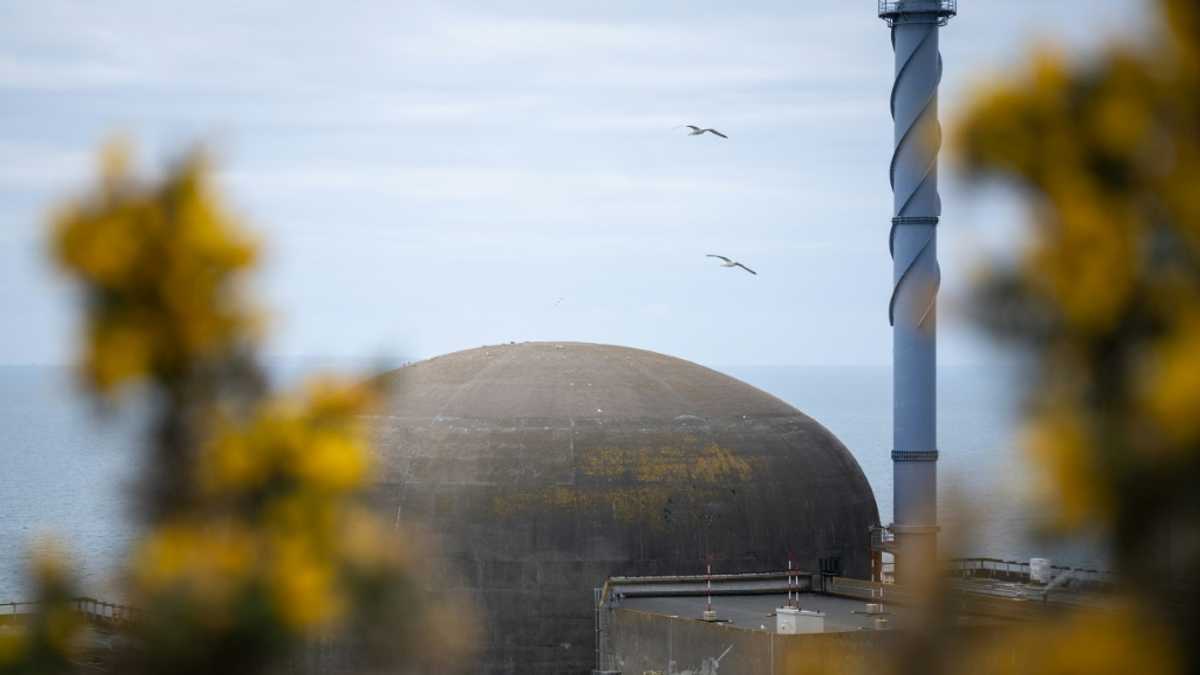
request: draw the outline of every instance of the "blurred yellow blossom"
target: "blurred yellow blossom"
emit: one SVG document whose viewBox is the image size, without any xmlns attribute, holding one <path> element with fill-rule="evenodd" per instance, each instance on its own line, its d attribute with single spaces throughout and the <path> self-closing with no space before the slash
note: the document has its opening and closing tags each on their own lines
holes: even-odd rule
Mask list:
<svg viewBox="0 0 1200 675">
<path fill-rule="evenodd" d="M 335 491 L 345 491 L 359 485 L 364 477 L 366 468 L 366 455 L 357 439 L 348 438 L 343 434 L 330 431 L 318 431 L 312 435 L 310 444 L 296 459 L 295 470 L 299 476 L 324 489 Z"/>
<path fill-rule="evenodd" d="M 1066 172 L 1047 172 L 1044 191 L 1053 204 L 1053 211 L 1043 216 L 1044 227 L 1037 245 L 1032 250 L 1026 263 L 1027 273 L 1062 310 L 1065 319 L 1081 330 L 1098 331 L 1109 330 L 1132 295 L 1135 258 L 1132 217 L 1122 212 L 1121 204 L 1109 204 L 1104 194 L 1085 180 Z"/>
<path fill-rule="evenodd" d="M 1200 527 L 1200 390 L 1200 189 L 1200 6 L 1193 0 L 1158 0 L 1166 34 L 1131 46 L 1113 46 L 1092 62 L 1077 62 L 1043 51 L 1022 75 L 994 85 L 972 104 L 952 137 L 956 154 L 971 177 L 999 177 L 1030 198 L 1035 233 L 1019 263 L 1000 262 L 981 277 L 977 315 L 1000 335 L 1016 339 L 1037 357 L 1028 387 L 1032 421 L 1026 444 L 1047 479 L 1041 490 L 1065 528 L 1110 535 L 1117 569 L 1135 583 L 1140 602 L 1169 617 L 1156 633 L 1151 623 L 1128 619 L 1134 612 L 1098 615 L 1055 625 L 1049 637 L 1057 647 L 1013 672 L 1193 672 L 1200 668 L 1200 644 L 1194 640 L 1200 596 L 1193 581 L 1200 559 L 1194 536 Z M 1180 663 L 1163 657 L 1179 647 Z"/>
<path fill-rule="evenodd" d="M 17 664 L 23 661 L 28 651 L 29 636 L 25 630 L 0 631 L 0 673 L 16 671 Z"/>
<path fill-rule="evenodd" d="M 53 221 L 53 252 L 60 265 L 86 286 L 88 339 L 83 362 L 84 375 L 101 391 L 109 391 L 132 378 L 151 373 L 173 372 L 217 356 L 249 337 L 252 315 L 236 293 L 236 280 L 255 260 L 257 248 L 218 204 L 207 180 L 206 162 L 198 154 L 190 157 L 160 185 L 145 185 L 129 173 L 128 151 L 112 147 L 106 154 L 101 189 L 63 207 Z"/>
<path fill-rule="evenodd" d="M 1165 630 L 1152 615 L 1146 615 L 1134 603 L 1118 603 L 1108 611 L 1080 610 L 1051 622 L 1041 622 L 1017 628 L 999 629 L 983 647 L 966 660 L 961 671 L 979 675 L 1095 675 L 1137 673 L 1141 675 L 1168 675 L 1179 672 L 1180 665 Z"/>
<path fill-rule="evenodd" d="M 1144 404 L 1152 419 L 1163 429 L 1173 448 L 1179 450 L 1200 440 L 1200 377 L 1200 307 L 1194 307 L 1179 319 L 1176 328 L 1150 355 L 1152 362 L 1141 385 Z"/>
<path fill-rule="evenodd" d="M 181 593 L 197 601 L 217 605 L 227 600 L 249 573 L 258 556 L 251 533 L 235 524 L 207 525 L 196 523 L 173 523 L 158 528 L 140 544 L 134 558 L 132 570 L 136 587 L 146 593 Z"/>
<path fill-rule="evenodd" d="M 35 546 L 31 560 L 32 583 L 37 593 L 37 601 L 23 623 L 4 626 L 0 631 L 0 675 L 38 675 L 73 672 L 75 668 L 74 661 L 84 650 L 88 636 L 88 629 L 83 618 L 75 609 L 72 601 L 78 594 L 66 551 L 52 541 L 43 541 Z"/>
<path fill-rule="evenodd" d="M 1069 528 L 1081 526 L 1109 511 L 1110 507 L 1102 488 L 1101 473 L 1096 455 L 1091 451 L 1092 439 L 1088 435 L 1088 428 L 1070 410 L 1062 411 L 1047 411 L 1030 425 L 1025 443 L 1042 473 L 1035 478 L 1035 498 L 1052 509 L 1058 524 Z"/>
<path fill-rule="evenodd" d="M 284 624 L 290 628 L 302 632 L 325 626 L 340 616 L 344 601 L 338 589 L 333 566 L 337 561 L 331 558 L 332 551 L 318 550 L 302 536 L 276 538 L 270 554 L 271 565 L 267 577 L 274 601 Z"/>
<path fill-rule="evenodd" d="M 243 422 L 225 420 L 217 424 L 219 430 L 201 458 L 200 478 L 210 493 L 234 494 L 262 489 L 269 484 L 288 481 L 307 490 L 347 493 L 359 488 L 366 477 L 369 455 L 367 431 L 361 419 L 371 398 L 363 386 L 324 380 L 308 386 L 305 398 L 270 401 L 261 404 L 252 418 Z"/>
<path fill-rule="evenodd" d="M 371 450 L 364 418 L 375 396 L 368 386 L 328 377 L 313 381 L 296 392 L 272 393 L 254 353 L 259 326 L 242 289 L 242 279 L 256 262 L 256 247 L 214 195 L 203 156 L 191 154 L 156 184 L 132 176 L 129 148 L 115 144 L 104 153 L 98 189 L 63 207 L 52 220 L 54 258 L 84 289 L 85 319 L 80 367 L 93 394 L 106 401 L 122 384 L 139 382 L 157 399 L 142 491 L 147 497 L 145 536 L 133 546 L 126 573 L 128 599 L 153 619 L 133 623 L 138 648 L 120 659 L 120 672 L 185 674 L 278 672 L 278 666 L 315 641 L 335 637 L 382 669 L 413 662 L 421 654 L 437 652 L 440 663 L 455 664 L 460 649 L 418 625 L 435 603 L 416 590 L 411 575 L 413 544 L 362 507 Z M 65 659 L 73 612 L 46 619 L 52 652 Z M 27 653 L 15 639 L 3 639 L 0 654 Z M 44 665 L 51 661 L 39 657 L 23 663 Z"/>
</svg>

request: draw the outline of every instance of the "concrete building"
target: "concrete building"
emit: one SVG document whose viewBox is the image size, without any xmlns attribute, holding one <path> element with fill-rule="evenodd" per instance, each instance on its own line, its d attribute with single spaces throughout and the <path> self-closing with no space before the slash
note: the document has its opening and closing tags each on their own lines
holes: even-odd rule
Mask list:
<svg viewBox="0 0 1200 675">
<path fill-rule="evenodd" d="M 786 675 L 794 673 L 889 672 L 900 654 L 930 628 L 928 610 L 934 597 L 895 585 L 796 571 L 757 574 L 611 578 L 597 594 L 595 675 L 718 675 Z M 1065 609 L 1103 611 L 1111 581 L 1093 570 L 1056 569 L 1060 578 L 1072 580 L 1068 585 L 1040 584 L 1012 563 L 996 565 L 985 559 L 970 559 L 952 568 L 936 611 L 944 616 L 942 637 L 962 643 L 992 635 L 1004 627 L 1046 617 Z M 999 651 L 992 654 L 1000 671 L 1010 667 L 1020 653 Z"/>
<path fill-rule="evenodd" d="M 471 349 L 410 365 L 383 376 L 394 392 L 376 423 L 380 461 L 374 499 L 382 513 L 425 525 L 440 537 L 446 590 L 467 596 L 479 609 L 478 623 L 486 637 L 479 673 L 586 673 L 596 664 L 594 589 L 610 577 L 702 573 L 708 563 L 721 574 L 781 570 L 789 565 L 866 579 L 870 573 L 870 529 L 879 524 L 875 498 L 855 458 L 826 428 L 786 403 L 740 381 L 684 360 L 637 349 L 581 343 L 523 343 Z"/>
<path fill-rule="evenodd" d="M 801 672 L 872 672 L 863 666 L 870 659 L 879 658 L 897 639 L 892 629 L 901 615 L 908 619 L 909 609 L 877 601 L 869 603 L 850 595 L 822 591 L 822 577 L 796 572 L 789 584 L 784 572 L 750 575 L 715 575 L 711 582 L 703 577 L 614 578 L 607 581 L 601 593 L 597 617 L 597 675 L 635 674 L 674 675 L 715 675 L 722 672 L 743 675 L 771 675 Z M 876 586 L 864 581 L 852 588 L 868 598 Z M 791 619 L 798 615 L 811 618 L 801 630 L 792 630 Z M 711 606 L 714 615 L 705 621 L 703 611 Z"/>
</svg>

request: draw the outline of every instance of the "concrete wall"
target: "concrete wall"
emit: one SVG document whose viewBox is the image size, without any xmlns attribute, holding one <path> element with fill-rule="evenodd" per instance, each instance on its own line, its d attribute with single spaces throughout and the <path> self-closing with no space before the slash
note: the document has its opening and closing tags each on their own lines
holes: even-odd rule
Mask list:
<svg viewBox="0 0 1200 675">
<path fill-rule="evenodd" d="M 618 608 L 613 614 L 610 632 L 616 669 L 626 675 L 717 675 L 721 673 L 736 675 L 772 675 L 776 674 L 870 672 L 871 660 L 879 658 L 896 639 L 896 633 L 889 631 L 872 631 L 802 635 L 779 635 L 769 631 L 746 630 L 692 619 L 677 618 Z"/>
<path fill-rule="evenodd" d="M 432 587 L 460 592 L 481 612 L 479 621 L 485 632 L 480 672 L 501 675 L 588 673 L 594 660 L 594 588 L 609 577 L 702 574 L 709 559 L 718 573 L 774 572 L 786 567 L 790 557 L 804 569 L 817 569 L 820 557 L 837 556 L 847 576 L 869 577 L 869 527 L 879 521 L 869 487 L 840 443 L 797 416 L 766 419 L 707 419 L 699 429 L 690 421 L 622 420 L 511 420 L 395 421 L 379 425 L 384 469 L 371 496 L 377 512 L 416 523 L 437 534 L 442 558 L 433 566 L 451 573 L 456 581 L 433 580 Z"/>
</svg>

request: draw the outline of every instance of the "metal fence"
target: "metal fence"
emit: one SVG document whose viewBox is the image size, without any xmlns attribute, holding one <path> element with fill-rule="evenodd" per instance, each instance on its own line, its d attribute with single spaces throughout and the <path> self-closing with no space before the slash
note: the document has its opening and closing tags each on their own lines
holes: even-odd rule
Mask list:
<svg viewBox="0 0 1200 675">
<path fill-rule="evenodd" d="M 1031 582 L 1030 567 L 1029 561 L 1015 561 L 992 558 L 958 558 L 949 560 L 949 572 L 956 576 L 994 579 L 1006 581 Z M 1116 582 L 1115 575 L 1109 571 L 1086 568 L 1052 565 L 1051 569 L 1056 577 L 1069 572 L 1073 574 L 1073 582 L 1083 585 L 1105 588 L 1113 586 Z"/>
<path fill-rule="evenodd" d="M 89 597 L 79 597 L 71 600 L 70 604 L 75 611 L 85 616 L 89 621 L 108 624 L 123 624 L 138 620 L 142 614 L 140 610 L 131 606 L 108 602 Z M 17 601 L 0 603 L 0 617 L 17 617 L 35 613 L 42 603 L 37 601 Z"/>
</svg>

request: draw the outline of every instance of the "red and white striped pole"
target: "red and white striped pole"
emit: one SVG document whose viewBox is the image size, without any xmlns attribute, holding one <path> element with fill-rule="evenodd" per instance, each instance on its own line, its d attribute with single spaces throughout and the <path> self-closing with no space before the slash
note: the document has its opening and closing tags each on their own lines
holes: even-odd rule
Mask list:
<svg viewBox="0 0 1200 675">
<path fill-rule="evenodd" d="M 792 602 L 792 562 L 790 557 L 788 562 L 787 583 L 787 601 L 786 606 L 791 606 Z"/>
</svg>

